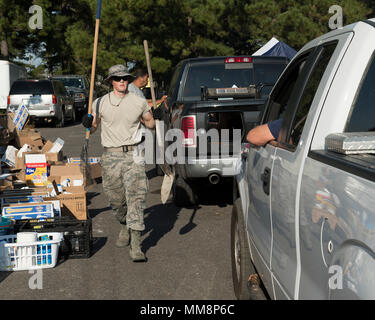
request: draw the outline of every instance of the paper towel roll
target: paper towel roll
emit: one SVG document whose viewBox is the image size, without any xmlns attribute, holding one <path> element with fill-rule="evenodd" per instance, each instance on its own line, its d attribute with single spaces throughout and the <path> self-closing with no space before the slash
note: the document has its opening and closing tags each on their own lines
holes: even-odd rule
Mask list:
<svg viewBox="0 0 375 320">
<path fill-rule="evenodd" d="M 25 244 L 35 242 L 37 241 L 37 233 L 35 232 L 19 232 L 21 233 L 17 233 L 17 243 L 23 243 Z"/>
</svg>

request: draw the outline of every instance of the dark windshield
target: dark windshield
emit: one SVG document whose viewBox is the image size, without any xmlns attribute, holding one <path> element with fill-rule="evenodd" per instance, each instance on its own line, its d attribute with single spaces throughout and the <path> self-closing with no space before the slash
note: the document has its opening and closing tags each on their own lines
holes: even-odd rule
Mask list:
<svg viewBox="0 0 375 320">
<path fill-rule="evenodd" d="M 279 77 L 286 66 L 286 64 L 272 63 L 258 63 L 254 65 L 254 73 L 255 83 L 258 87 L 263 85 L 262 96 L 269 95 L 273 86 L 276 82 Z"/>
<path fill-rule="evenodd" d="M 65 86 L 81 88 L 85 88 L 84 87 L 83 79 L 79 78 L 57 78 L 55 77 L 54 79 L 61 81 L 64 85 Z"/>
<path fill-rule="evenodd" d="M 186 83 L 183 94 L 183 99 L 189 101 L 200 100 L 200 86 L 206 86 L 209 88 L 227 88 L 236 86 L 239 87 L 246 87 L 254 83 L 253 78 L 253 69 L 225 69 L 225 64 L 221 63 L 220 64 L 204 65 L 195 65 L 190 68 L 187 76 Z"/>
<path fill-rule="evenodd" d="M 23 94 L 30 94 L 37 95 L 48 94 L 52 94 L 54 93 L 52 85 L 53 84 L 49 81 L 17 81 L 13 83 L 13 84 L 10 91 L 10 95 Z"/>
<path fill-rule="evenodd" d="M 206 86 L 209 88 L 249 87 L 249 85 L 270 84 L 274 84 L 285 67 L 285 64 L 253 64 L 254 68 L 230 69 L 225 69 L 225 64 L 221 63 L 220 64 L 202 65 L 197 65 L 191 66 L 188 72 L 186 83 L 183 94 L 183 99 L 186 101 L 191 101 L 200 100 L 200 86 Z M 272 87 L 265 86 L 262 91 L 262 95 L 269 94 Z"/>
</svg>

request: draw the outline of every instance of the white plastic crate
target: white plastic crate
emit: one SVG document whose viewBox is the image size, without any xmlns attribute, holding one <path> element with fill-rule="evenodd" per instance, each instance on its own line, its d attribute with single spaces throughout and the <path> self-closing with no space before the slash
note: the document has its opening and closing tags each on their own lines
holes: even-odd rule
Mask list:
<svg viewBox="0 0 375 320">
<path fill-rule="evenodd" d="M 47 268 L 53 268 L 57 263 L 59 247 L 60 243 L 63 239 L 63 233 L 50 233 L 38 233 L 38 241 L 35 242 L 18 244 L 17 241 L 17 235 L 10 235 L 0 236 L 0 271 L 10 271 L 33 270 Z M 43 237 L 47 237 L 51 240 L 39 240 Z"/>
</svg>

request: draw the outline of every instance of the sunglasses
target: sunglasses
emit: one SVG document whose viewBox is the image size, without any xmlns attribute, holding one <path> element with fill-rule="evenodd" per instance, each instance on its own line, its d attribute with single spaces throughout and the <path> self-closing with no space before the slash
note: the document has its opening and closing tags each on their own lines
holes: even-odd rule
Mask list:
<svg viewBox="0 0 375 320">
<path fill-rule="evenodd" d="M 128 81 L 129 81 L 130 77 L 129 76 L 125 76 L 119 77 L 120 76 L 116 76 L 112 77 L 112 81 L 113 80 L 117 82 L 120 82 L 121 80 Z"/>
</svg>

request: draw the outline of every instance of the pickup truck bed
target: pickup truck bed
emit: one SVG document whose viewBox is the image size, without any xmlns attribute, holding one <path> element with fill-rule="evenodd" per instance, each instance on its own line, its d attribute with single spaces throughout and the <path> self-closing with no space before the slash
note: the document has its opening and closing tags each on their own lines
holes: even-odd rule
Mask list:
<svg viewBox="0 0 375 320">
<path fill-rule="evenodd" d="M 171 121 L 165 126 L 170 129 L 180 129 L 184 136 L 183 146 L 185 150 L 183 163 L 179 162 L 172 165 L 172 169 L 175 173 L 175 185 L 173 189 L 174 203 L 178 206 L 187 206 L 196 204 L 199 200 L 198 194 L 195 190 L 195 184 L 204 184 L 208 187 L 226 180 L 221 178 L 233 177 L 235 171 L 234 167 L 239 157 L 241 144 L 249 130 L 259 121 L 259 117 L 270 90 L 289 60 L 283 57 L 242 57 L 215 57 L 188 59 L 179 64 L 171 81 L 171 88 L 168 94 L 168 105 L 172 106 Z"/>
</svg>

